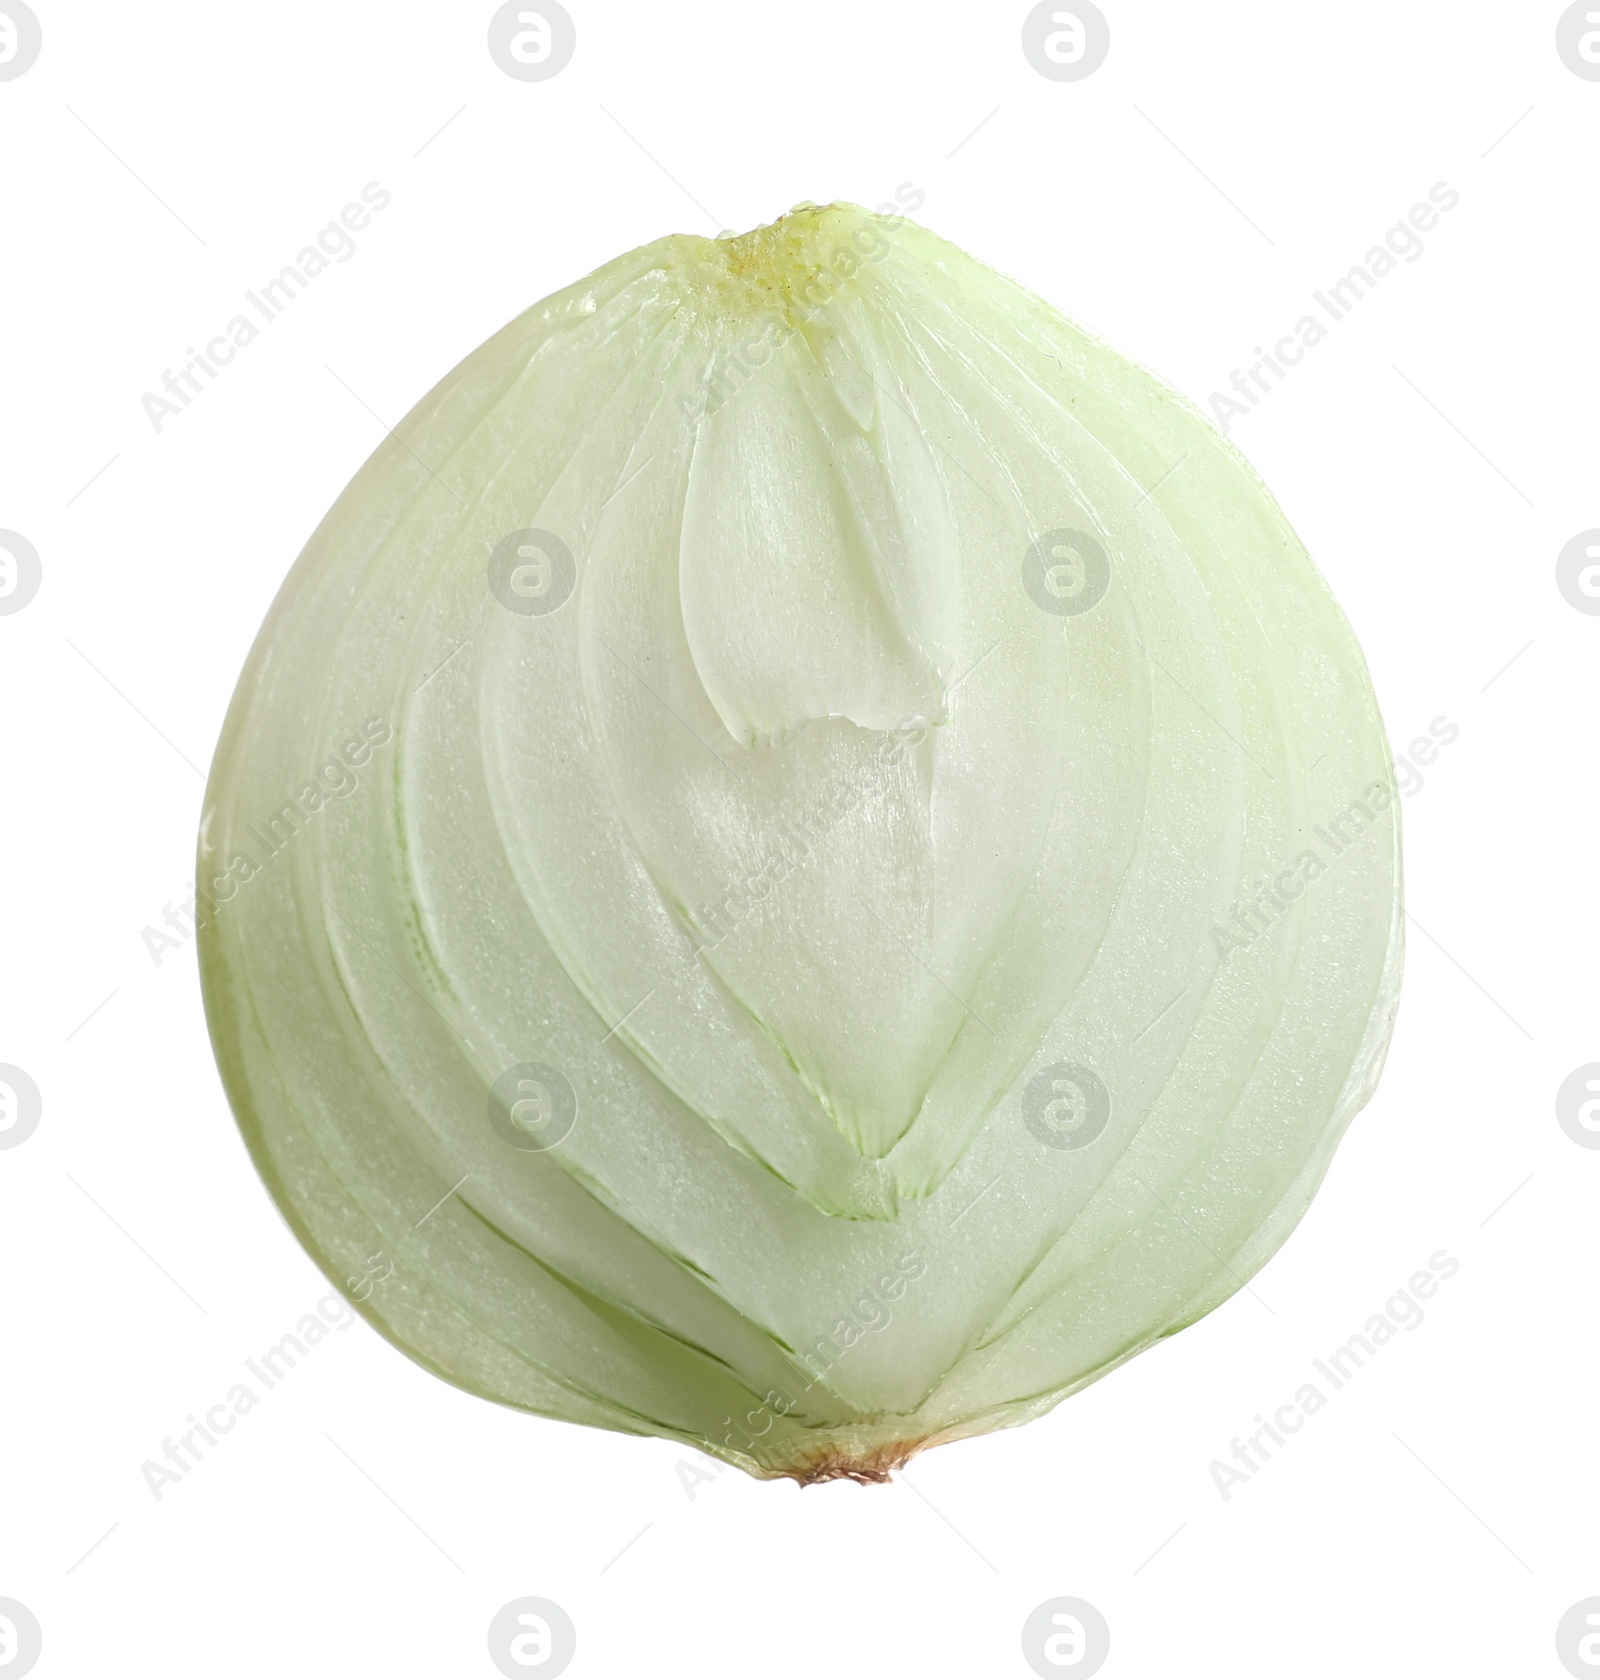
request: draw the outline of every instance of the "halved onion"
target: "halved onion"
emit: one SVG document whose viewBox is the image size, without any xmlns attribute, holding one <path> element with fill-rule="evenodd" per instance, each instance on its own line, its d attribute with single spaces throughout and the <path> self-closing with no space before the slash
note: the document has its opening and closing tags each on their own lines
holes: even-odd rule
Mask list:
<svg viewBox="0 0 1600 1680">
<path fill-rule="evenodd" d="M 1358 645 L 1264 485 L 1186 401 L 1016 285 L 910 223 L 835 204 L 735 238 L 668 237 L 628 254 L 512 321 L 425 397 L 357 474 L 294 566 L 248 660 L 216 755 L 199 846 L 204 996 L 227 1092 L 266 1184 L 311 1255 L 399 1348 L 464 1389 L 547 1416 L 689 1442 L 761 1476 L 882 1478 L 919 1447 L 1028 1419 L 1235 1292 L 1289 1234 L 1379 1074 L 1397 1001 L 1401 948 L 1398 816 L 1385 737 Z"/>
</svg>

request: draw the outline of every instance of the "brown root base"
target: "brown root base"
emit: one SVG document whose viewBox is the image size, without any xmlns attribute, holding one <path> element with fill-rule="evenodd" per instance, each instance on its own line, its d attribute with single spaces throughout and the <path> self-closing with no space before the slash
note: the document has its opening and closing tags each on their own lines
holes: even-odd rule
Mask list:
<svg viewBox="0 0 1600 1680">
<path fill-rule="evenodd" d="M 928 1437 L 917 1440 L 890 1444 L 859 1454 L 852 1454 L 835 1448 L 825 1449 L 812 1458 L 794 1467 L 775 1471 L 777 1475 L 789 1477 L 804 1486 L 846 1478 L 863 1485 L 890 1483 L 891 1472 L 902 1467 L 918 1452 L 932 1443 Z"/>
</svg>

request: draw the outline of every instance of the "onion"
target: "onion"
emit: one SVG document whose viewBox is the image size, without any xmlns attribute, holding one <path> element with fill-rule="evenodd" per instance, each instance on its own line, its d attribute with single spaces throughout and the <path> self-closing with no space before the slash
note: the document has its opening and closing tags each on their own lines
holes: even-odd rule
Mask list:
<svg viewBox="0 0 1600 1680">
<path fill-rule="evenodd" d="M 881 1480 L 920 1447 L 1024 1421 L 1227 1299 L 1285 1240 L 1379 1074 L 1397 1002 L 1401 952 L 1398 812 L 1385 737 L 1358 645 L 1264 485 L 1184 399 L 1013 284 L 913 224 L 844 205 L 808 206 L 743 237 L 659 239 L 522 314 L 446 376 L 366 463 L 314 534 L 270 611 L 236 691 L 209 784 L 199 850 L 204 998 L 225 1087 L 259 1170 L 300 1240 L 375 1326 L 421 1364 L 480 1396 L 555 1418 L 687 1442 L 760 1476 Z"/>
</svg>

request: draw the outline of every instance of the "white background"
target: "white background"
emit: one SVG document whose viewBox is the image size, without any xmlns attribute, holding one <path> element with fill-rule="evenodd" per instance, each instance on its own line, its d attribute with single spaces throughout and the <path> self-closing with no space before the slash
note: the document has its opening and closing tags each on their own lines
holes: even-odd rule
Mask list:
<svg viewBox="0 0 1600 1680">
<path fill-rule="evenodd" d="M 36 66 L 0 87 L 0 518 L 43 556 L 38 597 L 0 623 L 4 787 L 0 1060 L 26 1068 L 44 1093 L 37 1133 L 0 1156 L 0 1588 L 42 1623 L 41 1676 L 492 1676 L 484 1631 L 510 1597 L 551 1597 L 578 1626 L 573 1676 L 1025 1676 L 1020 1624 L 1048 1596 L 1087 1598 L 1112 1628 L 1107 1676 L 1558 1676 L 1556 1620 L 1599 1586 L 1595 1218 L 1600 1162 L 1556 1125 L 1556 1086 L 1600 1053 L 1594 724 L 1600 620 L 1569 607 L 1553 581 L 1558 549 L 1599 520 L 1595 181 L 1600 89 L 1561 64 L 1553 4 L 1110 0 L 1111 55 L 1081 83 L 1047 81 L 1020 52 L 1023 5 L 689 5 L 570 0 L 578 51 L 551 81 L 514 82 L 487 55 L 488 4 L 36 4 L 45 44 Z M 1409 968 L 1388 1072 L 1303 1224 L 1248 1292 L 1027 1428 L 933 1451 L 889 1489 L 695 1478 L 684 1449 L 527 1418 L 453 1391 L 358 1324 L 328 1338 L 159 1503 L 140 1471 L 327 1290 L 275 1212 L 237 1138 L 207 1046 L 190 941 L 155 965 L 140 932 L 186 894 L 204 772 L 238 669 L 287 565 L 364 457 L 431 383 L 513 314 L 621 251 L 667 232 L 750 228 L 804 199 L 882 203 L 907 181 L 927 197 L 917 219 L 1020 280 L 1203 403 L 1442 180 L 1461 204 L 1232 434 L 1277 493 L 1360 634 L 1397 751 L 1442 715 L 1460 728 L 1406 804 Z M 181 415 L 155 432 L 139 402 L 372 180 L 394 195 L 358 243 Z M 1258 1475 L 1223 1500 L 1208 1469 L 1442 1247 L 1460 1272 Z"/>
</svg>

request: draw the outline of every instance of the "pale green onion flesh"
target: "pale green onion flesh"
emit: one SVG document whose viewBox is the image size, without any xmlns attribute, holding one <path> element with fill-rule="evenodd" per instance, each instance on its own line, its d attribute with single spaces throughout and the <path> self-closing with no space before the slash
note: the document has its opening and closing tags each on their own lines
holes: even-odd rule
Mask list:
<svg viewBox="0 0 1600 1680">
<path fill-rule="evenodd" d="M 225 1087 L 266 1184 L 309 1252 L 382 1332 L 423 1365 L 476 1394 L 552 1417 L 687 1442 L 762 1476 L 879 1478 L 922 1446 L 1024 1421 L 1229 1297 L 1285 1240 L 1379 1074 L 1397 1001 L 1401 950 L 1399 828 L 1385 737 L 1359 647 L 1265 486 L 1187 402 L 1027 292 L 911 223 L 836 204 L 736 238 L 657 240 L 525 312 L 444 378 L 362 468 L 313 536 L 273 606 L 238 686 L 208 788 L 199 855 L 204 995 Z"/>
</svg>

